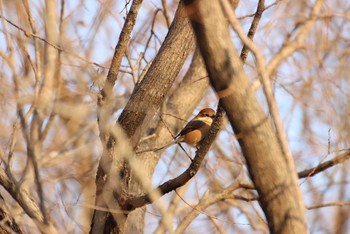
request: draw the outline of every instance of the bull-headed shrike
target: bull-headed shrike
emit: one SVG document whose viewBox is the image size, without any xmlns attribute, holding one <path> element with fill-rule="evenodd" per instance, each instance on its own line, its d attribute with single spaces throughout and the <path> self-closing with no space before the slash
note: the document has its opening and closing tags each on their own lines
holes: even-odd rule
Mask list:
<svg viewBox="0 0 350 234">
<path fill-rule="evenodd" d="M 162 147 L 155 150 L 156 151 L 157 151 L 168 148 L 174 144 L 177 144 L 183 142 L 195 147 L 195 146 L 199 145 L 197 144 L 202 141 L 208 132 L 212 123 L 216 113 L 213 109 L 209 108 L 204 108 L 206 109 L 203 109 L 189 122 L 187 124 L 175 137 L 175 139 L 170 143 Z"/>
</svg>

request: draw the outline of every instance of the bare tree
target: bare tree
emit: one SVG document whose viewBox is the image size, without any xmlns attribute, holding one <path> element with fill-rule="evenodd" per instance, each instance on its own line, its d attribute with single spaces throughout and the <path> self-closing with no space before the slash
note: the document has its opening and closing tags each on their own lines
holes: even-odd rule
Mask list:
<svg viewBox="0 0 350 234">
<path fill-rule="evenodd" d="M 1 108 L 0 123 L 1 160 L 0 175 L 1 192 L 0 227 L 1 233 L 200 233 L 206 232 L 225 233 L 307 233 L 346 233 L 349 227 L 348 174 L 349 145 L 348 36 L 350 4 L 343 0 L 329 2 L 321 0 L 311 2 L 279 1 L 189 1 L 127 1 L 123 4 L 115 0 L 95 1 L 0 1 L 0 104 Z M 204 107 L 217 108 L 217 114 L 209 133 L 196 149 L 181 144 L 164 151 L 155 150 L 170 142 L 195 112 Z"/>
</svg>

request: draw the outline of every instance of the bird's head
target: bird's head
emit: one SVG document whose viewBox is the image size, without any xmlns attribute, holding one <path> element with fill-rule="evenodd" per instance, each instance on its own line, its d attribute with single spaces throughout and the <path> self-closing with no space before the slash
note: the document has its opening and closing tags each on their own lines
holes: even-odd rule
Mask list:
<svg viewBox="0 0 350 234">
<path fill-rule="evenodd" d="M 210 108 L 204 108 L 206 109 L 202 109 L 195 118 L 195 119 L 204 121 L 205 122 L 210 125 L 211 125 L 212 121 L 215 116 L 215 114 L 216 114 L 214 110 Z"/>
</svg>

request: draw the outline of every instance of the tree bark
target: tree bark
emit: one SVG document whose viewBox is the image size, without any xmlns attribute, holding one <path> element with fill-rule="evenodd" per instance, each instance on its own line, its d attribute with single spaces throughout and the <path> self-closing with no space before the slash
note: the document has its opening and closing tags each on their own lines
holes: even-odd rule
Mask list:
<svg viewBox="0 0 350 234">
<path fill-rule="evenodd" d="M 184 62 L 194 47 L 194 37 L 190 23 L 186 16 L 181 1 L 180 3 L 173 22 L 165 39 L 157 55 L 142 81 L 136 86 L 128 103 L 118 119 L 118 123 L 125 133 L 128 139 L 121 137 L 119 133 L 115 134 L 111 133 L 106 145 L 100 161 L 96 178 L 96 206 L 105 208 L 108 207 L 119 211 L 115 213 L 111 213 L 99 210 L 95 210 L 91 226 L 90 233 L 124 233 L 127 226 L 127 219 L 129 214 L 120 212 L 126 207 L 122 207 L 117 203 L 122 201 L 125 197 L 142 193 L 142 187 L 139 180 L 135 179 L 133 170 L 140 170 L 140 168 L 131 168 L 130 164 L 130 160 L 139 160 L 130 152 L 124 151 L 121 146 L 126 143 L 132 145 L 133 149 L 137 146 L 141 137 L 145 134 L 149 124 L 153 117 L 155 112 L 159 109 L 165 98 L 171 86 L 178 74 Z M 129 230 L 133 230 L 142 231 L 142 227 L 140 228 L 136 227 L 132 228 L 128 227 Z M 148 174 L 147 168 L 142 167 L 144 174 Z M 114 195 L 116 199 L 112 203 L 110 195 Z M 141 215 L 135 215 L 138 217 L 144 217 Z"/>
<path fill-rule="evenodd" d="M 151 150 L 164 145 L 172 141 L 174 135 L 187 123 L 178 119 L 188 119 L 198 105 L 198 104 L 209 87 L 209 82 L 204 64 L 198 49 L 194 55 L 190 66 L 185 76 L 179 85 L 169 97 L 160 114 L 161 118 L 153 125 L 155 125 L 154 129 L 150 129 L 151 134 L 139 143 L 136 152 L 145 150 L 146 152 L 137 155 L 137 161 L 142 165 L 147 178 L 152 178 L 156 166 L 162 153 L 161 151 L 154 152 Z M 145 206 L 143 207 L 131 212 L 128 216 L 126 228 L 126 233 L 138 233 L 143 232 L 143 229 L 139 223 L 144 223 Z M 139 184 L 134 183 L 134 191 L 144 192 Z M 131 175 L 131 182 L 135 178 Z"/>
<path fill-rule="evenodd" d="M 259 194 L 259 201 L 266 216 L 271 233 L 307 233 L 302 196 L 297 181 L 297 176 L 293 165 L 288 164 L 287 155 L 284 155 L 275 132 L 274 127 L 268 116 L 264 113 L 255 96 L 254 92 L 244 71 L 242 63 L 232 44 L 227 24 L 223 15 L 220 5 L 217 1 L 205 0 L 190 0 L 185 2 L 187 11 L 191 19 L 192 25 L 196 35 L 199 46 L 209 74 L 211 84 L 216 91 L 226 112 L 232 127 L 236 134 L 241 136 L 238 140 L 247 162 L 249 172 Z"/>
<path fill-rule="evenodd" d="M 23 233 L 21 229 L 20 229 L 12 215 L 8 212 L 8 208 L 6 205 L 4 200 L 2 196 L 0 194 L 0 223 L 1 221 L 0 229 L 0 233 L 3 234 L 10 234 L 12 233 L 21 234 Z"/>
</svg>

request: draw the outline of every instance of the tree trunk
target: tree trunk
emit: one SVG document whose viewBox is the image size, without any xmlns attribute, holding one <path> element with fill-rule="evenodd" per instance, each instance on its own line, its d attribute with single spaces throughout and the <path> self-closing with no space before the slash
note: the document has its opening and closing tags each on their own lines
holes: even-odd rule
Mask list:
<svg viewBox="0 0 350 234">
<path fill-rule="evenodd" d="M 106 145 L 99 165 L 96 180 L 96 207 L 101 207 L 115 209 L 119 211 L 125 209 L 117 202 L 123 200 L 123 196 L 128 196 L 142 194 L 143 190 L 141 185 L 134 172 L 141 169 L 130 167 L 130 160 L 136 161 L 136 164 L 140 165 L 137 161 L 142 161 L 141 157 L 132 156 L 131 150 L 124 150 L 121 144 L 132 145 L 134 149 L 138 144 L 141 137 L 144 136 L 151 120 L 156 112 L 164 101 L 167 93 L 178 74 L 185 60 L 194 47 L 194 37 L 190 23 L 186 16 L 181 1 L 176 15 L 163 44 L 142 81 L 136 87 L 129 101 L 118 119 L 118 123 L 122 128 L 126 134 L 126 138 L 120 137 L 120 131 L 115 134 L 111 130 L 111 136 Z M 127 222 L 129 213 L 124 214 L 119 212 L 113 213 L 102 211 L 97 209 L 94 213 L 90 233 L 123 233 L 127 230 L 142 231 L 143 223 L 140 218 L 143 214 L 134 216 L 138 221 Z M 142 167 L 142 171 L 143 175 L 149 175 L 146 179 L 151 180 L 151 174 L 149 168 Z M 137 225 L 132 227 L 129 225 Z"/>
<path fill-rule="evenodd" d="M 288 164 L 287 155 L 284 155 L 280 145 L 272 123 L 269 117 L 264 113 L 255 96 L 254 91 L 243 69 L 243 65 L 232 44 L 227 24 L 222 12 L 219 2 L 209 0 L 186 1 L 186 9 L 190 17 L 203 58 L 205 62 L 211 83 L 220 99 L 235 133 L 241 136 L 238 140 L 247 162 L 249 172 L 259 194 L 259 201 L 266 216 L 271 233 L 307 233 L 303 202 L 297 180 L 297 176 L 293 165 Z"/>
</svg>

